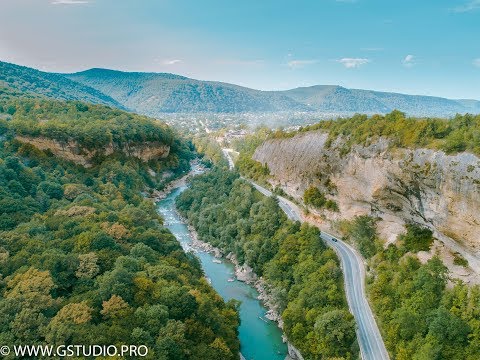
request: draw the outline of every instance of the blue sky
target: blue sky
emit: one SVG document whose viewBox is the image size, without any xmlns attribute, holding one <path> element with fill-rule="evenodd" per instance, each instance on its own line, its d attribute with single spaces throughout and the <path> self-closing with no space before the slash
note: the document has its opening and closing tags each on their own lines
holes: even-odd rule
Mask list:
<svg viewBox="0 0 480 360">
<path fill-rule="evenodd" d="M 319 84 L 337 84 L 352 88 L 360 88 L 460 98 L 480 98 L 480 0 L 403 0 L 318 0 L 312 1 L 250 0 L 0 0 L 0 59 L 49 71 L 70 72 L 95 67 L 101 67 L 132 71 L 172 72 L 199 79 L 224 81 L 259 89 L 282 89 Z"/>
</svg>

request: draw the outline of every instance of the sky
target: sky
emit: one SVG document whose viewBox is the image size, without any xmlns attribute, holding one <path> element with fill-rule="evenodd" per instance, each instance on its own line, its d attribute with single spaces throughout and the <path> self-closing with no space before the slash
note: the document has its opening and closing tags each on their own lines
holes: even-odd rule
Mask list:
<svg viewBox="0 0 480 360">
<path fill-rule="evenodd" d="M 275 90 L 320 84 L 334 84 L 348 87 L 457 98 L 480 98 L 480 0 L 289 0 L 4 0 L 0 0 L 0 60 L 32 67 L 45 71 L 72 72 L 98 67 L 130 71 L 169 72 L 203 80 L 223 81 L 263 90 Z"/>
</svg>

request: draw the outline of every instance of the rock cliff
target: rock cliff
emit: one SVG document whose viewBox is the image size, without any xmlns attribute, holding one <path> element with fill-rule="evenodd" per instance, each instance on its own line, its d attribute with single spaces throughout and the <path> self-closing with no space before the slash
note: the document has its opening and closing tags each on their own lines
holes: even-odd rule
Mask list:
<svg viewBox="0 0 480 360">
<path fill-rule="evenodd" d="M 456 251 L 458 247 L 468 250 L 468 259 L 471 265 L 479 264 L 480 252 L 480 159 L 473 154 L 465 153 L 454 155 L 447 155 L 443 152 L 429 149 L 396 149 L 390 146 L 389 140 L 383 139 L 369 146 L 354 146 L 350 149 L 346 148 L 342 139 L 337 139 L 330 146 L 326 146 L 328 134 L 316 131 L 297 134 L 294 138 L 268 140 L 256 149 L 253 158 L 268 167 L 272 176 L 272 184 L 282 186 L 287 193 L 299 199 L 303 196 L 304 190 L 313 184 L 339 204 L 339 212 L 324 211 L 321 216 L 328 220 L 349 219 L 357 215 L 368 214 L 381 218 L 379 225 L 382 238 L 394 242 L 397 236 L 404 231 L 404 224 L 411 221 L 426 225 L 433 229 L 438 238 L 451 245 Z"/>
<path fill-rule="evenodd" d="M 107 146 L 100 149 L 91 150 L 81 146 L 77 142 L 73 141 L 63 142 L 45 137 L 38 137 L 16 136 L 18 141 L 32 145 L 41 150 L 50 150 L 54 155 L 76 163 L 83 166 L 88 167 L 92 166 L 92 161 L 95 156 L 107 156 L 117 152 L 129 156 L 137 158 L 145 162 L 156 159 L 166 158 L 169 154 L 170 150 L 170 146 L 157 142 L 147 142 L 140 144 L 127 143 L 120 145 L 111 143 Z"/>
</svg>

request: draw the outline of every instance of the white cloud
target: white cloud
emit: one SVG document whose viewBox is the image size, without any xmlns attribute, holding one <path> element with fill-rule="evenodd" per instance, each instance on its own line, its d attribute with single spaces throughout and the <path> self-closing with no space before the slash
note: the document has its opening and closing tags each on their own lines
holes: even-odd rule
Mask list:
<svg viewBox="0 0 480 360">
<path fill-rule="evenodd" d="M 163 65 L 174 65 L 182 62 L 182 60 L 178 59 L 174 59 L 170 60 L 165 60 L 163 61 Z"/>
<path fill-rule="evenodd" d="M 473 65 L 477 67 L 480 67 L 480 58 L 477 58 L 473 60 Z"/>
<path fill-rule="evenodd" d="M 52 0 L 51 3 L 53 5 L 74 5 L 87 4 L 91 2 L 90 0 Z"/>
<path fill-rule="evenodd" d="M 287 65 L 292 69 L 296 69 L 304 67 L 304 66 L 313 64 L 317 62 L 317 60 L 291 60 L 287 62 Z"/>
<path fill-rule="evenodd" d="M 370 62 L 370 60 L 365 58 L 341 58 L 343 59 L 335 60 L 345 66 L 347 68 L 357 68 L 361 66 Z"/>
<path fill-rule="evenodd" d="M 453 9 L 454 12 L 456 12 L 460 13 L 467 12 L 475 10 L 480 9 L 480 0 L 471 0 Z"/>
<path fill-rule="evenodd" d="M 415 56 L 410 54 L 404 58 L 402 62 L 405 67 L 413 67 L 415 64 Z"/>
</svg>

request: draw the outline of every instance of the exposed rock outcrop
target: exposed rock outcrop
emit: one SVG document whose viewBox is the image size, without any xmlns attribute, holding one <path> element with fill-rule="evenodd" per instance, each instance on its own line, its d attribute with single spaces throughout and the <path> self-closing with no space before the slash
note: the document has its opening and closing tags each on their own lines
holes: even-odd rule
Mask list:
<svg viewBox="0 0 480 360">
<path fill-rule="evenodd" d="M 292 138 L 270 140 L 258 147 L 253 157 L 257 161 L 267 165 L 272 175 L 272 183 L 283 187 L 286 192 L 298 199 L 302 197 L 305 189 L 312 185 L 319 187 L 330 198 L 334 199 L 339 205 L 339 212 L 326 212 L 321 215 L 329 220 L 348 219 L 364 213 L 380 217 L 379 227 L 382 237 L 388 241 L 394 241 L 399 233 L 403 232 L 405 222 L 412 221 L 432 227 L 439 239 L 454 246 L 459 245 L 469 250 L 471 254 L 480 257 L 480 158 L 467 152 L 449 156 L 443 152 L 429 149 L 396 149 L 391 147 L 388 140 L 383 139 L 369 146 L 353 146 L 349 151 L 345 151 L 344 143 L 340 138 L 327 147 L 327 134 L 317 131 L 298 134 Z"/>
<path fill-rule="evenodd" d="M 145 162 L 156 159 L 166 158 L 169 154 L 170 150 L 170 146 L 157 142 L 147 142 L 140 144 L 127 143 L 120 145 L 112 143 L 102 148 L 91 150 L 81 146 L 75 141 L 71 140 L 67 142 L 63 142 L 45 137 L 30 137 L 17 135 L 16 138 L 20 142 L 29 144 L 41 150 L 49 150 L 56 156 L 76 163 L 85 167 L 92 167 L 92 159 L 98 155 L 107 156 L 117 152 L 129 156 L 137 158 Z"/>
<path fill-rule="evenodd" d="M 287 344 L 288 350 L 288 354 L 289 358 L 287 357 L 286 359 L 289 360 L 289 359 L 296 360 L 304 360 L 304 359 L 299 350 L 292 345 L 292 344 L 288 342 Z"/>
<path fill-rule="evenodd" d="M 256 276 L 251 267 L 246 264 L 243 265 L 238 267 L 236 267 L 235 272 L 236 278 L 240 281 L 245 282 L 250 284 L 255 281 L 257 277 Z"/>
</svg>

